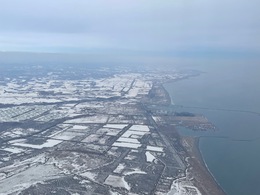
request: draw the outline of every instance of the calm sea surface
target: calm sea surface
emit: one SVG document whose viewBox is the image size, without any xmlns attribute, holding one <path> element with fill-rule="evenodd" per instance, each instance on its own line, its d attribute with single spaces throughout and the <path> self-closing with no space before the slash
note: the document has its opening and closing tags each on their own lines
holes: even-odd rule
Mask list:
<svg viewBox="0 0 260 195">
<path fill-rule="evenodd" d="M 165 87 L 171 96 L 173 103 L 178 111 L 188 111 L 205 115 L 209 120 L 217 126 L 218 130 L 215 132 L 199 133 L 189 130 L 181 128 L 179 130 L 181 134 L 196 136 L 201 136 L 200 143 L 200 149 L 204 159 L 208 167 L 215 178 L 228 195 L 260 195 L 260 65 L 203 65 L 192 68 L 205 72 L 199 76 L 171 83 L 165 84 Z M 178 107 L 177 105 L 182 105 L 183 107 Z"/>
</svg>

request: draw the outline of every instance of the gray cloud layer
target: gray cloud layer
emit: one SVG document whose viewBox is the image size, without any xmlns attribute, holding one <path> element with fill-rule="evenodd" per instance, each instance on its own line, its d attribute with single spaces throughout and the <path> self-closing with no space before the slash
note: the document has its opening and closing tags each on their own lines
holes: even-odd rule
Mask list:
<svg viewBox="0 0 260 195">
<path fill-rule="evenodd" d="M 253 53 L 258 53 L 260 49 L 260 16 L 259 12 L 260 2 L 256 0 L 247 1 L 243 0 L 165 0 L 163 1 L 155 0 L 45 0 L 0 0 L 0 50 L 5 51 L 18 51 L 65 52 L 92 52 L 121 51 L 173 53 L 202 51 L 203 52 L 222 52 L 231 51 Z"/>
</svg>

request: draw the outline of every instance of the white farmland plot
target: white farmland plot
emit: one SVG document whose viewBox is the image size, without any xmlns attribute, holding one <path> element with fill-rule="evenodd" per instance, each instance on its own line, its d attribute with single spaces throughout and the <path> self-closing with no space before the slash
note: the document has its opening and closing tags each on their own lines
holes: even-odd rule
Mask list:
<svg viewBox="0 0 260 195">
<path fill-rule="evenodd" d="M 145 125 L 133 125 L 132 128 L 131 126 L 129 130 L 137 131 L 141 131 L 148 132 L 150 131 L 149 127 Z"/>
<path fill-rule="evenodd" d="M 151 146 L 147 146 L 146 150 L 147 149 L 149 151 L 159 152 L 163 152 L 163 147 Z"/>
<path fill-rule="evenodd" d="M 137 139 L 129 138 L 120 137 L 117 141 L 120 142 L 132 143 L 136 143 L 139 144 L 140 143 Z"/>
<path fill-rule="evenodd" d="M 129 124 L 106 124 L 106 125 L 102 127 L 107 128 L 111 128 L 118 129 L 122 129 L 128 125 Z"/>
<path fill-rule="evenodd" d="M 120 142 L 114 142 L 113 145 L 114 146 L 128 148 L 139 149 L 137 148 L 141 147 L 141 144 L 130 143 Z"/>
<path fill-rule="evenodd" d="M 136 149 L 142 146 L 142 145 L 138 139 L 138 138 L 142 138 L 142 136 L 148 133 L 150 133 L 149 130 L 148 126 L 144 125 L 133 125 L 130 129 L 125 132 L 113 145 L 113 146 L 122 147 L 131 148 Z M 131 137 L 131 136 L 135 136 L 136 138 Z"/>
<path fill-rule="evenodd" d="M 9 148 L 0 149 L 0 152 L 2 150 L 10 152 L 16 154 L 26 151 L 20 148 L 15 147 L 11 147 Z"/>
<path fill-rule="evenodd" d="M 71 124 L 76 123 L 80 124 L 89 123 L 106 123 L 108 119 L 108 116 L 104 116 L 101 115 L 97 116 L 92 116 L 81 118 L 67 120 L 66 123 L 73 123 Z"/>
<path fill-rule="evenodd" d="M 126 167 L 126 165 L 121 163 L 117 166 L 117 168 L 112 172 L 116 173 L 121 174 L 122 172 Z"/>
<path fill-rule="evenodd" d="M 61 177 L 61 171 L 53 166 L 54 165 L 37 165 L 39 166 L 34 166 L 29 168 L 22 172 L 8 178 L 0 181 L 1 191 L 4 194 L 18 194 L 17 192 L 27 188 L 36 183 L 43 182 L 49 179 L 53 179 Z"/>
<path fill-rule="evenodd" d="M 113 175 L 109 175 L 105 181 L 105 184 L 108 185 L 115 187 L 122 188 L 126 188 L 124 189 L 130 190 L 130 187 L 124 179 L 124 177 L 121 177 Z"/>
<path fill-rule="evenodd" d="M 132 136 L 133 135 L 138 135 L 142 136 L 150 132 L 145 132 L 137 131 L 129 130 L 125 132 L 122 136 L 123 137 L 127 137 L 127 138 Z"/>
<path fill-rule="evenodd" d="M 30 148 L 38 149 L 53 147 L 57 145 L 63 141 L 61 140 L 48 139 L 46 142 L 40 145 L 30 144 L 19 142 L 15 143 L 17 142 L 12 143 L 12 145 L 17 146 L 25 147 Z"/>
<path fill-rule="evenodd" d="M 150 153 L 152 152 L 146 151 L 146 154 L 145 152 L 147 162 L 152 162 L 157 158 L 153 157 L 155 156 Z"/>
<path fill-rule="evenodd" d="M 55 139 L 68 140 L 66 141 L 73 139 L 76 135 L 76 133 L 72 132 L 63 132 L 61 133 L 60 133 L 54 136 L 53 138 Z"/>
</svg>

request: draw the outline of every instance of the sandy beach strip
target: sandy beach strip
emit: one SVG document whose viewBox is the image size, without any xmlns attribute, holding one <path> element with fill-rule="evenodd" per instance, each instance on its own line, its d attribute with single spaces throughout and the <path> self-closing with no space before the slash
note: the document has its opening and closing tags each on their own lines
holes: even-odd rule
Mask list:
<svg viewBox="0 0 260 195">
<path fill-rule="evenodd" d="M 219 184 L 217 182 L 214 177 L 210 172 L 207 167 L 207 166 L 204 161 L 200 151 L 199 148 L 199 138 L 197 137 L 191 137 L 181 136 L 181 142 L 186 151 L 187 158 L 188 157 L 190 157 L 188 163 L 189 161 L 190 167 L 190 171 L 194 178 L 194 183 L 196 187 L 200 190 L 203 195 L 226 195 L 226 194 Z"/>
</svg>

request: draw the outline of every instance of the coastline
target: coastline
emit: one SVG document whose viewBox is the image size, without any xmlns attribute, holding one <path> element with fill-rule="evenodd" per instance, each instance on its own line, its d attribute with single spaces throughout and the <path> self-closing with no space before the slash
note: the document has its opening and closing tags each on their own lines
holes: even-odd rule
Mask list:
<svg viewBox="0 0 260 195">
<path fill-rule="evenodd" d="M 177 134 L 179 135 L 180 141 L 181 144 L 184 149 L 186 154 L 185 159 L 188 158 L 189 160 L 188 164 L 190 165 L 187 168 L 191 174 L 192 175 L 195 186 L 200 190 L 203 195 L 227 195 L 223 188 L 220 185 L 217 181 L 214 176 L 210 171 L 202 155 L 199 147 L 200 137 L 196 137 L 184 136 L 180 135 L 176 127 Z M 164 86 L 165 83 L 163 83 L 162 86 L 166 94 L 169 104 L 173 105 L 172 98 L 167 90 Z M 171 82 L 173 81 L 169 81 L 169 83 Z"/>
<path fill-rule="evenodd" d="M 180 139 L 181 139 L 181 143 L 185 150 L 187 157 L 189 157 L 189 161 L 190 166 L 187 167 L 193 178 L 193 181 L 196 187 L 200 190 L 203 195 L 226 195 L 226 194 L 219 184 L 217 182 L 214 177 L 209 170 L 203 158 L 199 149 L 199 138 L 197 137 L 181 136 Z"/>
<path fill-rule="evenodd" d="M 195 146 L 198 151 L 198 159 L 203 163 L 205 168 L 206 168 L 208 172 L 214 180 L 215 182 L 218 186 L 223 192 L 225 194 L 227 194 L 225 191 L 218 182 L 208 167 L 208 166 L 204 159 L 199 147 L 201 137 L 197 137 L 196 140 Z"/>
</svg>

